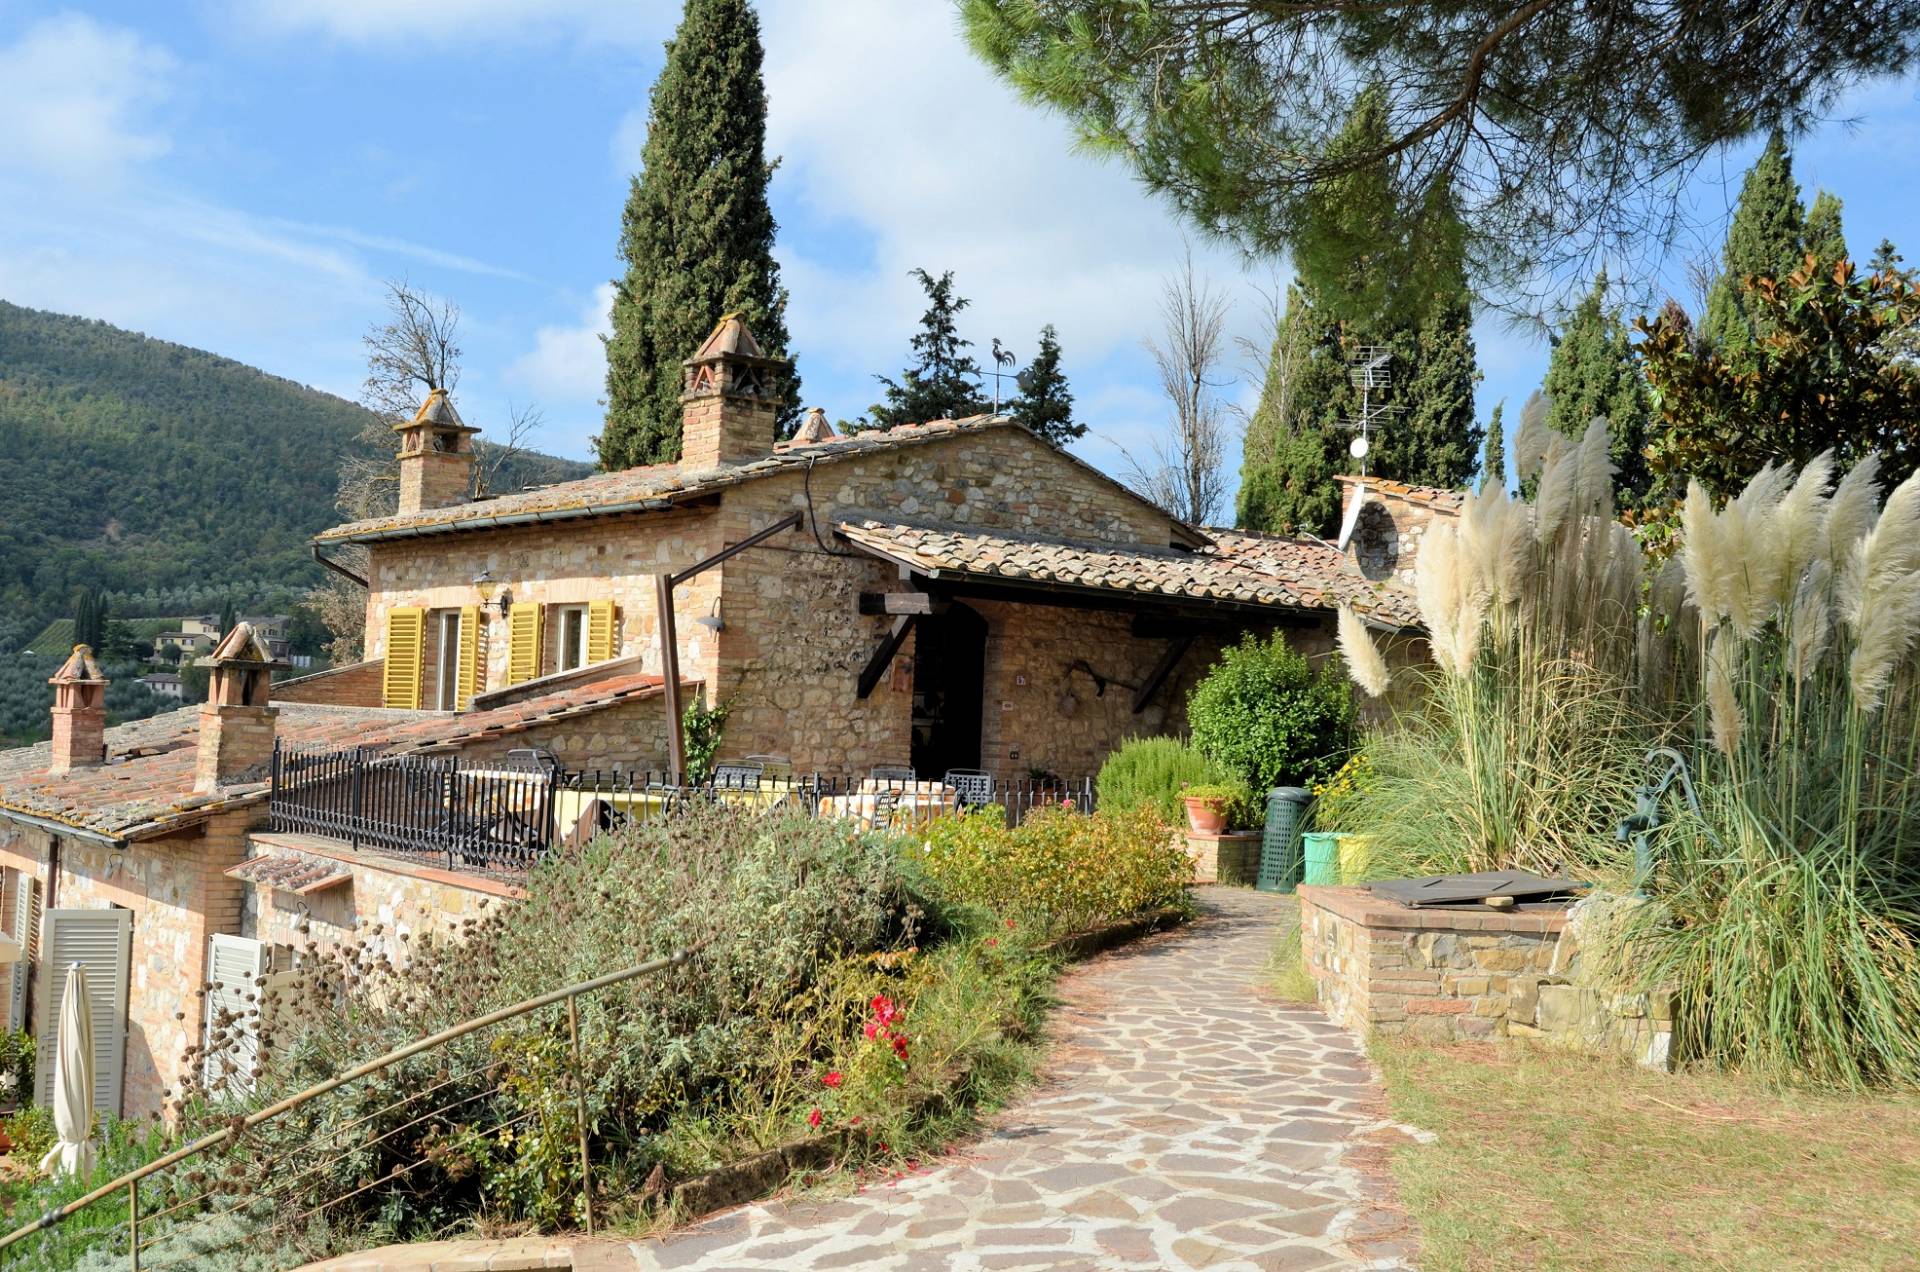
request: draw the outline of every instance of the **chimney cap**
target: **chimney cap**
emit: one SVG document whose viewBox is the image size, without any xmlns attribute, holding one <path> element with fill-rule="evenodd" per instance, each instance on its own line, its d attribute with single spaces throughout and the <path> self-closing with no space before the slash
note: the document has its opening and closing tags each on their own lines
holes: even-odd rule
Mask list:
<svg viewBox="0 0 1920 1272">
<path fill-rule="evenodd" d="M 724 314 L 691 358 L 685 359 L 684 366 L 722 358 L 728 358 L 766 364 L 774 364 L 780 360 L 767 357 L 757 339 L 745 323 L 742 315 L 738 311 Z"/>
<path fill-rule="evenodd" d="M 48 681 L 49 684 L 108 684 L 95 659 L 92 648 L 85 644 L 76 644 L 67 660 Z"/>
<path fill-rule="evenodd" d="M 249 670 L 284 670 L 290 665 L 273 659 L 264 642 L 249 623 L 242 621 L 226 634 L 210 654 L 197 659 L 194 665 L 218 669 Z"/>
<path fill-rule="evenodd" d="M 791 440 L 794 445 L 805 445 L 816 444 L 835 439 L 838 435 L 829 422 L 823 409 L 816 407 L 810 409 Z"/>
<path fill-rule="evenodd" d="M 480 429 L 465 424 L 454 407 L 447 389 L 438 387 L 431 389 L 411 419 L 399 422 L 392 426 L 396 432 L 426 426 L 445 432 L 478 433 Z"/>
</svg>

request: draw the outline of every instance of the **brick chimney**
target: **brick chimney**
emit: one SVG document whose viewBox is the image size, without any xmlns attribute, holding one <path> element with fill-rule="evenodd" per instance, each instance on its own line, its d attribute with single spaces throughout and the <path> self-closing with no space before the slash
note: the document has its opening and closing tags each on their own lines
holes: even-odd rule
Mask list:
<svg viewBox="0 0 1920 1272">
<path fill-rule="evenodd" d="M 836 438 L 837 434 L 827 419 L 823 409 L 817 407 L 809 410 L 800 426 L 791 440 L 793 445 L 809 445 L 822 443 Z"/>
<path fill-rule="evenodd" d="M 681 466 L 688 471 L 752 462 L 773 453 L 780 399 L 772 376 L 784 363 L 767 357 L 737 312 L 723 317 L 693 356 L 685 361 Z"/>
<path fill-rule="evenodd" d="M 277 710 L 268 705 L 271 673 L 286 666 L 273 661 L 263 641 L 248 623 L 240 622 L 219 643 L 211 654 L 195 662 L 210 669 L 208 699 L 200 711 L 195 791 L 208 794 L 220 786 L 263 775 L 272 758 Z"/>
<path fill-rule="evenodd" d="M 465 502 L 470 498 L 474 460 L 471 437 L 480 430 L 465 425 L 455 410 L 445 389 L 433 388 L 411 420 L 393 426 L 400 439 L 398 513 L 405 514 Z"/>
<path fill-rule="evenodd" d="M 88 645 L 80 644 L 74 646 L 69 658 L 48 682 L 56 688 L 52 713 L 52 756 L 48 771 L 53 774 L 64 774 L 75 768 L 101 765 L 105 758 L 104 730 L 105 726 L 104 692 L 108 681 L 102 674 Z"/>
</svg>

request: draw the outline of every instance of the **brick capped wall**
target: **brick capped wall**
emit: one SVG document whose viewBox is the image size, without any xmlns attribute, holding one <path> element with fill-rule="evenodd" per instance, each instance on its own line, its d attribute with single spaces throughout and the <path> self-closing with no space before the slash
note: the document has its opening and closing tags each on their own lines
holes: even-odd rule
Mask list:
<svg viewBox="0 0 1920 1272">
<path fill-rule="evenodd" d="M 270 700 L 274 702 L 291 702 L 360 707 L 382 707 L 384 660 L 377 658 L 273 683 L 270 688 Z"/>
</svg>

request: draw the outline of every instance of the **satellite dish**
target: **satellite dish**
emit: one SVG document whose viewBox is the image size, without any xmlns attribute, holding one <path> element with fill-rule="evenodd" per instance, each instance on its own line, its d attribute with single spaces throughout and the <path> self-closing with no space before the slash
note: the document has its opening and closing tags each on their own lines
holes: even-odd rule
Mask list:
<svg viewBox="0 0 1920 1272">
<path fill-rule="evenodd" d="M 1345 552 L 1356 528 L 1359 515 L 1366 496 L 1366 487 L 1362 484 L 1356 484 L 1353 495 L 1343 515 L 1342 522 L 1336 546 L 1338 551 Z M 1356 445 L 1365 445 L 1360 439 L 1356 439 Z"/>
<path fill-rule="evenodd" d="M 1356 459 L 1364 459 L 1370 451 L 1370 444 L 1366 436 L 1355 436 L 1349 444 L 1349 454 Z"/>
</svg>

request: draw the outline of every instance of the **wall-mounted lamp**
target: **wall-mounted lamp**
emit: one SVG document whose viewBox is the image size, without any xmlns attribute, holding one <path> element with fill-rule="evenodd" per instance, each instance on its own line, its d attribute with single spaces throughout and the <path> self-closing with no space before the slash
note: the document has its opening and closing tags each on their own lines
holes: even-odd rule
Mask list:
<svg viewBox="0 0 1920 1272">
<path fill-rule="evenodd" d="M 496 605 L 499 614 L 502 619 L 508 618 L 513 601 L 511 591 L 503 588 L 497 600 Z"/>
<path fill-rule="evenodd" d="M 695 619 L 696 624 L 717 633 L 725 630 L 725 624 L 720 612 L 721 601 L 717 596 L 713 602 L 709 614 Z"/>
</svg>

